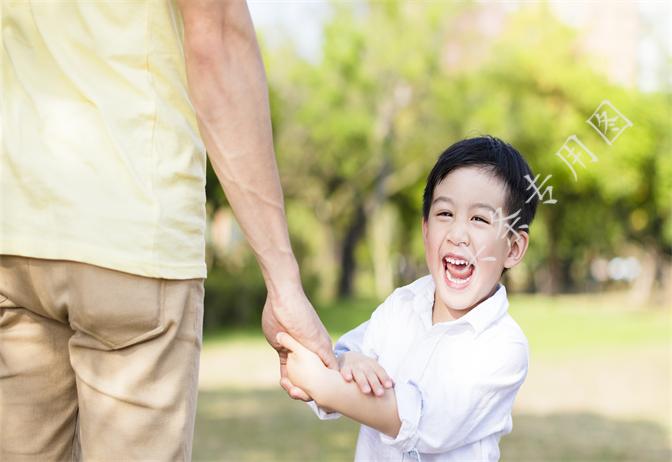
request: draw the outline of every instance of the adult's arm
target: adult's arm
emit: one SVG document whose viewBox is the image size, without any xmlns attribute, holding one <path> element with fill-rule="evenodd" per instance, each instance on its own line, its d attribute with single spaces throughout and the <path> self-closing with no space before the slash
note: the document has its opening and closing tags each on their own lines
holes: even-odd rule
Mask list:
<svg viewBox="0 0 672 462">
<path fill-rule="evenodd" d="M 253 25 L 245 0 L 177 0 L 184 22 L 184 48 L 189 94 L 196 113 L 200 131 L 213 167 L 236 217 L 259 263 L 268 292 L 262 323 L 266 337 L 280 355 L 282 386 L 294 397 L 308 398 L 298 390 L 294 390 L 286 378 L 286 351 L 274 340 L 278 331 L 286 331 L 319 356 L 328 367 L 337 367 L 329 336 L 303 291 L 298 267 L 289 239 L 282 191 L 273 146 L 266 77 Z"/>
</svg>

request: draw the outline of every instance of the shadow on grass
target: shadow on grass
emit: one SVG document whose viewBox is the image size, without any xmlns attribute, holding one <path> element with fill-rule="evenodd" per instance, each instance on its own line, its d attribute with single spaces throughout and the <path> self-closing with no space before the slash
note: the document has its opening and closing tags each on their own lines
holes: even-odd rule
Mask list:
<svg viewBox="0 0 672 462">
<path fill-rule="evenodd" d="M 216 391 L 204 391 L 200 392 L 194 443 L 194 461 L 348 461 L 352 459 L 359 425 L 346 419 L 322 422 L 317 419 L 305 404 L 288 399 L 282 390 L 257 390 L 247 391 L 224 389 Z M 659 424 L 647 421 L 624 421 L 593 414 L 569 413 L 544 415 L 514 415 L 514 432 L 503 438 L 500 446 L 503 461 L 539 462 L 546 461 L 668 461 L 672 455 L 667 433 Z"/>
<path fill-rule="evenodd" d="M 246 391 L 225 389 L 220 391 L 201 391 L 199 395 L 198 410 L 195 430 L 193 460 L 198 461 L 341 461 L 352 460 L 359 425 L 346 419 L 322 422 L 317 419 L 307 405 L 290 399 L 281 389 Z"/>
</svg>

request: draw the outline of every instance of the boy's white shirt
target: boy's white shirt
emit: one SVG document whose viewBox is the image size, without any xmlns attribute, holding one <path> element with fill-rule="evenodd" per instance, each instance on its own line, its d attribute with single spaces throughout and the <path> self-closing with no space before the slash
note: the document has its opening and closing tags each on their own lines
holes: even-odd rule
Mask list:
<svg viewBox="0 0 672 462">
<path fill-rule="evenodd" d="M 508 302 L 505 287 L 500 284 L 496 292 L 458 320 L 431 325 L 435 285 L 430 274 L 394 291 L 374 312 L 369 320 L 342 336 L 335 346 L 336 356 L 348 351 L 357 351 L 376 359 L 394 381 L 399 415 L 402 423 L 398 436 L 393 439 L 365 425 L 361 426 L 355 457 L 355 461 L 390 460 L 407 460 L 410 453 L 424 461 L 499 461 L 499 439 L 512 430 L 511 410 L 516 393 L 526 377 L 528 365 L 528 342 L 522 330 L 507 312 Z M 339 413 L 326 413 L 313 402 L 308 402 L 320 419 L 340 418 Z"/>
</svg>

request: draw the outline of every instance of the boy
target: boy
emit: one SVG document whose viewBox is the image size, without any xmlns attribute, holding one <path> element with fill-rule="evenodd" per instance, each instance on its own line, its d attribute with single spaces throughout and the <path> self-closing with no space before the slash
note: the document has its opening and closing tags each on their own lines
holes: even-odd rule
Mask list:
<svg viewBox="0 0 672 462">
<path fill-rule="evenodd" d="M 356 460 L 409 460 L 408 456 L 424 461 L 495 461 L 499 459 L 499 439 L 512 430 L 511 410 L 515 396 L 527 373 L 528 345 L 522 330 L 507 313 L 508 304 L 506 290 L 499 280 L 503 272 L 519 263 L 527 250 L 529 227 L 535 213 L 538 199 L 525 177 L 533 178 L 529 166 L 513 147 L 494 137 L 478 137 L 461 141 L 448 148 L 439 158 L 429 175 L 424 194 L 422 227 L 427 265 L 431 274 L 393 292 L 374 312 L 369 320 L 343 336 L 335 347 L 341 373 L 326 368 L 319 358 L 286 334 L 278 334 L 278 341 L 290 351 L 287 366 L 290 380 L 313 398 L 311 405 L 321 418 L 332 418 L 342 414 L 362 423 L 355 455 Z"/>
</svg>

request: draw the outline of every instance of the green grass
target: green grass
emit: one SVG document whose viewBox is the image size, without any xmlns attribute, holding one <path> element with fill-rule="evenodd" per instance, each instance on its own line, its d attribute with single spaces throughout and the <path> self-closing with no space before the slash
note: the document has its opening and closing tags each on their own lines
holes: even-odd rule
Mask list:
<svg viewBox="0 0 672 462">
<path fill-rule="evenodd" d="M 671 310 L 655 306 L 633 309 L 628 307 L 624 295 L 616 293 L 596 295 L 565 295 L 553 297 L 541 295 L 515 295 L 511 297 L 509 312 L 527 334 L 532 354 L 555 356 L 598 353 L 608 350 L 669 343 L 672 333 Z M 370 317 L 371 312 L 376 308 L 379 301 L 355 299 L 318 306 L 318 313 L 334 340 Z M 205 341 L 206 345 L 230 341 L 264 341 L 258 325 L 240 329 L 225 329 L 206 333 Z"/>
<path fill-rule="evenodd" d="M 352 461 L 359 425 L 345 418 L 334 421 L 319 421 L 306 406 L 288 399 L 282 390 L 226 390 L 200 392 L 193 455 L 195 461 L 232 461 L 243 462 L 288 461 Z M 540 416 L 524 414 L 514 415 L 514 431 L 502 439 L 500 445 L 501 461 L 534 462 L 599 462 L 669 461 L 672 455 L 665 429 L 658 424 L 647 421 L 615 419 L 588 413 L 564 413 Z"/>
<path fill-rule="evenodd" d="M 672 331 L 670 310 L 659 307 L 630 308 L 622 301 L 623 297 L 617 294 L 587 296 L 583 295 L 568 295 L 553 297 L 522 295 L 512 297 L 510 313 L 523 329 L 529 339 L 531 354 L 552 355 L 568 355 L 600 353 L 622 349 L 665 343 L 669 344 Z"/>
<path fill-rule="evenodd" d="M 273 390 L 264 389 L 203 391 L 199 393 L 198 410 L 195 433 L 193 459 L 199 461 L 343 461 L 352 460 L 359 425 L 348 419 L 324 422 L 318 420 L 306 405 L 288 399 L 285 393 L 278 388 Z"/>
<path fill-rule="evenodd" d="M 359 425 L 347 419 L 324 422 L 317 420 L 307 406 L 290 400 L 279 387 L 252 389 L 224 388 L 200 392 L 194 446 L 194 461 L 352 461 Z M 629 308 L 622 294 L 566 295 L 555 297 L 536 295 L 514 295 L 510 301 L 510 313 L 528 335 L 533 363 L 565 364 L 557 358 L 577 358 L 593 354 L 618 361 L 619 352 L 652 346 L 669 348 L 671 332 L 670 310 L 659 307 Z M 653 416 L 625 419 L 569 409 L 565 412 L 541 414 L 514 413 L 514 431 L 501 440 L 501 461 L 535 462 L 662 461 L 672 460 L 670 435 L 667 427 Z M 348 300 L 318 307 L 319 315 L 334 339 L 367 319 L 378 302 L 370 300 Z M 205 348 L 253 342 L 259 348 L 264 339 L 258 326 L 243 329 L 227 329 L 206 333 Z M 630 367 L 627 363 L 618 363 L 618 367 Z M 548 399 L 553 400 L 554 391 L 550 390 Z"/>
</svg>

